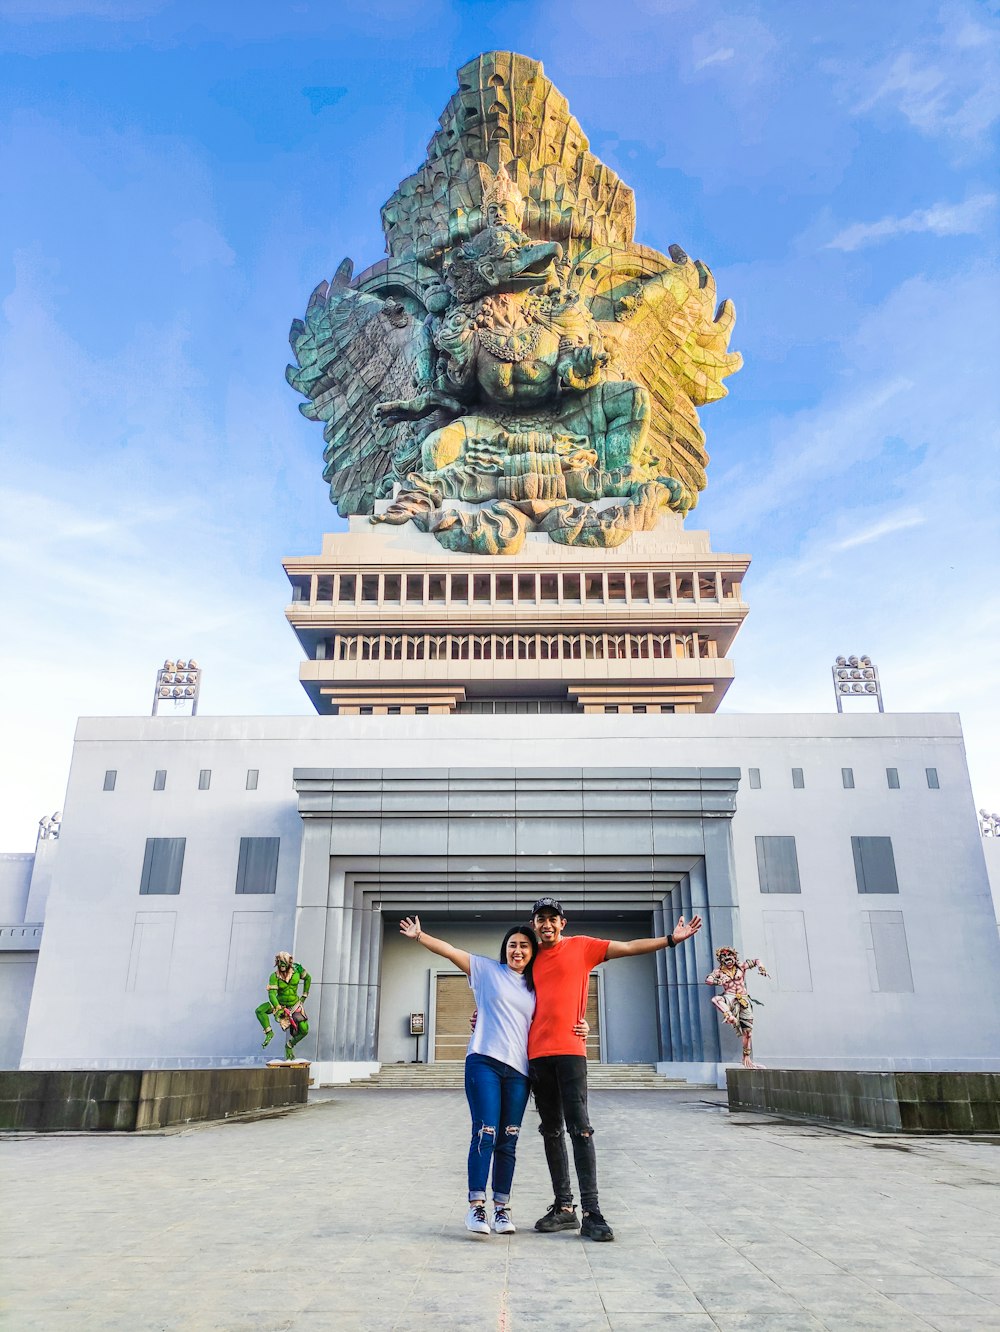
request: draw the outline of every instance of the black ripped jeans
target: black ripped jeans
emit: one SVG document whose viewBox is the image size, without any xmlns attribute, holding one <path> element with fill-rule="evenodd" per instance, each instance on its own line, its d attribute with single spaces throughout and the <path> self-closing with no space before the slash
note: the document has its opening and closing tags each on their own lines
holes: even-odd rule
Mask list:
<svg viewBox="0 0 1000 1332">
<path fill-rule="evenodd" d="M 586 1212 L 599 1210 L 596 1159 L 587 1101 L 587 1061 L 584 1055 L 566 1055 L 541 1056 L 529 1061 L 529 1078 L 540 1120 L 539 1130 L 543 1137 L 546 1158 L 553 1187 L 555 1202 L 560 1206 L 572 1206 L 573 1198 L 564 1128 L 568 1130 L 571 1139 L 582 1207 Z"/>
</svg>

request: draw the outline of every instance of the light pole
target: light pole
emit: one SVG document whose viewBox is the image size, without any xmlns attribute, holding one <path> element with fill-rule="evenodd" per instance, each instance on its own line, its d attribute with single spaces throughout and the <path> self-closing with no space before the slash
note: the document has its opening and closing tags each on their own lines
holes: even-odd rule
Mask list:
<svg viewBox="0 0 1000 1332">
<path fill-rule="evenodd" d="M 884 708 L 878 671 L 866 654 L 865 656 L 838 656 L 832 670 L 833 681 L 838 712 L 843 712 L 844 699 L 875 698 L 879 711 L 884 713 Z"/>
<path fill-rule="evenodd" d="M 194 659 L 173 661 L 167 659 L 157 673 L 152 709 L 152 715 L 196 716 L 197 711 L 202 670 Z"/>
</svg>

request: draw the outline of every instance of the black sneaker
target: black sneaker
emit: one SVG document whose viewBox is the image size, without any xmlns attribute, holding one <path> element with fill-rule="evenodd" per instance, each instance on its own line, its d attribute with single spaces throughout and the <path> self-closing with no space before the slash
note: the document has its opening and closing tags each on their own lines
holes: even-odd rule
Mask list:
<svg viewBox="0 0 1000 1332">
<path fill-rule="evenodd" d="M 546 1212 L 544 1216 L 535 1223 L 535 1230 L 545 1233 L 550 1233 L 565 1230 L 577 1230 L 580 1226 L 575 1207 L 567 1211 L 561 1208 L 559 1204 L 553 1203 Z"/>
<path fill-rule="evenodd" d="M 598 1209 L 588 1212 L 584 1212 L 581 1227 L 581 1237 L 588 1238 L 597 1242 L 608 1242 L 614 1240 L 614 1234 L 612 1229 Z"/>
</svg>

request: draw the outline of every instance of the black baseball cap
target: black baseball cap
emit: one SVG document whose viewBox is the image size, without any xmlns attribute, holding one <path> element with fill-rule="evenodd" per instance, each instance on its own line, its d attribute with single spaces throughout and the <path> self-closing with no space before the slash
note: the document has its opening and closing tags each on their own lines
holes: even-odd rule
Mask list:
<svg viewBox="0 0 1000 1332">
<path fill-rule="evenodd" d="M 532 911 L 532 918 L 543 910 L 551 910 L 556 912 L 559 916 L 564 918 L 565 914 L 562 905 L 560 901 L 551 896 L 547 896 L 539 899 L 535 902 Z"/>
</svg>

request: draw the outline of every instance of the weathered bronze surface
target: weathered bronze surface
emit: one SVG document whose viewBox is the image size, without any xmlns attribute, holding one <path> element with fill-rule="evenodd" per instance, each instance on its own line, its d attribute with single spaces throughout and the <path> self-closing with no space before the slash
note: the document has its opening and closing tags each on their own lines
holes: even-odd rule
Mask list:
<svg viewBox="0 0 1000 1332">
<path fill-rule="evenodd" d="M 325 424 L 325 477 L 340 514 L 370 514 L 373 522 L 414 523 L 450 550 L 487 554 L 516 554 L 531 529 L 564 544 L 607 548 L 655 525 L 664 508 L 687 513 L 704 487 L 707 455 L 695 408 L 726 395 L 722 380 L 741 366 L 740 356 L 727 350 L 735 315 L 731 302 L 717 303 L 710 270 L 672 245 L 668 257 L 635 243 L 632 191 L 595 157 L 563 98 L 532 59 L 495 51 L 466 64 L 420 170 L 402 183 L 381 212 L 389 257 L 355 279 L 349 259 L 313 292 L 304 320 L 294 320 L 290 337 L 297 364 L 287 367 L 288 382 L 310 400 L 300 410 Z M 392 499 L 377 515 L 375 500 Z"/>
</svg>

